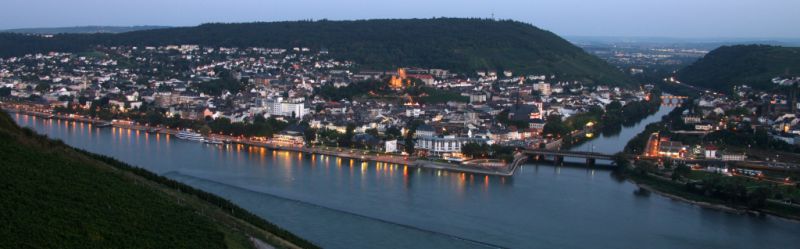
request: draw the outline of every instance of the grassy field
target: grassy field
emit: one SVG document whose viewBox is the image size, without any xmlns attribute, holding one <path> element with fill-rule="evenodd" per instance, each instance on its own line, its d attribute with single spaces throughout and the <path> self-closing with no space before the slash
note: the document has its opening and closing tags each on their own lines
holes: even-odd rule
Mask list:
<svg viewBox="0 0 800 249">
<path fill-rule="evenodd" d="M 75 150 L 58 141 L 54 141 L 38 135 L 27 129 L 20 129 L 6 113 L 0 113 L 0 205 L 0 248 L 252 248 L 249 238 L 256 238 L 280 248 L 315 247 L 315 246 L 248 213 L 220 198 L 159 177 L 129 166 L 123 167 L 121 162 Z M 234 210 L 242 214 L 231 215 Z"/>
</svg>

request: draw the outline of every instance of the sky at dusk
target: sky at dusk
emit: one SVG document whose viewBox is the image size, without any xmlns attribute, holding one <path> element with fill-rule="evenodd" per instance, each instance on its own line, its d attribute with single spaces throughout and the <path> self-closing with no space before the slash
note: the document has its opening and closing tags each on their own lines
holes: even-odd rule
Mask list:
<svg viewBox="0 0 800 249">
<path fill-rule="evenodd" d="M 633 36 L 695 38 L 728 38 L 745 37 L 800 38 L 800 0 L 440 0 L 416 0 L 394 1 L 360 0 L 286 0 L 282 1 L 260 0 L 144 0 L 129 1 L 107 0 L 3 0 L 0 9 L 0 29 L 97 25 L 122 26 L 145 25 L 189 26 L 210 22 L 240 22 L 315 19 L 348 20 L 357 19 L 394 18 L 467 17 L 490 17 L 493 12 L 496 18 L 511 19 L 526 22 L 562 35 L 603 36 Z"/>
</svg>

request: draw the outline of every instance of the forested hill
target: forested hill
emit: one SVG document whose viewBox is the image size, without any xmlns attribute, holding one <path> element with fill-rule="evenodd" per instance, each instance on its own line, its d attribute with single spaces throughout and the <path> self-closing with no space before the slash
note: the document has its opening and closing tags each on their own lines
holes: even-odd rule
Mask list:
<svg viewBox="0 0 800 249">
<path fill-rule="evenodd" d="M 4 229 L 0 229 L 0 248 L 254 248 L 251 238 L 257 239 L 279 248 L 318 248 L 309 242 L 266 221 L 222 198 L 191 187 L 140 168 L 136 168 L 111 158 L 71 148 L 59 140 L 52 140 L 27 128 L 20 128 L 6 112 L 0 110 L 0 199 L 0 216 Z"/>
<path fill-rule="evenodd" d="M 118 34 L 64 34 L 49 38 L 11 34 L 0 34 L 0 56 L 4 57 L 55 50 L 79 51 L 89 49 L 94 45 L 152 45 L 189 44 L 238 47 L 256 46 L 285 48 L 299 46 L 315 49 L 326 48 L 336 57 L 353 60 L 368 69 L 389 69 L 400 66 L 411 66 L 449 69 L 461 72 L 473 72 L 477 70 L 511 70 L 518 73 L 555 74 L 564 79 L 577 79 L 595 82 L 628 84 L 632 81 L 623 73 L 551 32 L 518 21 L 498 21 L 482 19 L 438 18 L 426 19 L 336 21 L 305 21 L 225 24 L 205 24 L 200 26 L 137 31 Z"/>
<path fill-rule="evenodd" d="M 746 84 L 752 87 L 760 89 L 769 89 L 774 87 L 771 79 L 777 77 L 783 77 L 800 76 L 800 47 L 785 47 L 762 45 L 740 45 L 738 46 L 724 46 L 710 52 L 703 58 L 678 72 L 678 79 L 685 83 L 727 92 L 731 91 L 734 85 Z"/>
</svg>

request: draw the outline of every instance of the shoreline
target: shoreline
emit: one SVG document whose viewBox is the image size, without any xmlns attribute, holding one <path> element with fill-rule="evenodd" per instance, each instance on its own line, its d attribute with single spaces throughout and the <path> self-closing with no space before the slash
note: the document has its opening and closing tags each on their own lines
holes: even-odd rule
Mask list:
<svg viewBox="0 0 800 249">
<path fill-rule="evenodd" d="M 402 165 L 410 167 L 431 170 L 443 170 L 452 172 L 478 174 L 490 176 L 510 177 L 528 160 L 516 160 L 504 167 L 505 171 L 461 167 L 451 163 L 438 162 L 410 157 L 406 159 L 395 155 L 385 155 L 382 159 L 381 155 L 371 155 L 340 151 L 335 151 L 313 147 L 280 145 L 218 135 L 211 134 L 210 138 L 224 138 L 232 144 L 236 144 L 260 147 L 274 150 L 340 157 L 340 158 Z M 793 222 L 800 222 L 800 216 L 788 216 L 765 210 L 753 210 L 734 207 L 724 204 L 718 204 L 702 201 L 693 200 L 676 194 L 659 190 L 645 183 L 638 182 L 632 178 L 628 177 L 627 181 L 639 187 L 672 200 L 703 208 L 711 209 L 739 215 L 766 215 Z M 53 116 L 46 114 L 8 108 L 1 108 L 4 110 L 25 115 L 49 119 L 56 119 L 93 124 L 110 123 L 112 122 L 96 119 L 83 119 Z M 128 129 L 146 132 L 149 127 L 143 126 L 139 127 L 111 124 L 112 128 Z M 175 136 L 177 130 L 163 128 L 156 133 Z M 348 150 L 343 148 L 340 150 Z"/>
<path fill-rule="evenodd" d="M 295 152 L 338 157 L 345 159 L 354 159 L 358 160 L 402 165 L 415 168 L 419 168 L 433 170 L 444 170 L 459 173 L 466 173 L 506 177 L 512 177 L 522 162 L 513 162 L 508 164 L 500 170 L 486 169 L 470 167 L 463 167 L 457 164 L 438 162 L 406 156 L 392 155 L 380 155 L 359 153 L 352 149 L 340 148 L 339 151 L 315 147 L 311 147 L 290 145 L 283 145 L 266 142 L 262 142 L 222 135 L 212 134 L 208 138 L 220 139 L 235 144 L 261 147 L 273 150 Z M 111 124 L 111 127 L 116 128 L 127 129 L 147 132 L 150 127 L 146 126 L 114 124 L 110 121 L 97 119 L 66 117 L 54 114 L 36 112 L 6 107 L 1 108 L 10 113 L 16 113 L 24 115 L 48 119 L 54 119 L 94 124 Z M 179 131 L 175 129 L 162 128 L 156 132 L 160 134 L 174 135 Z"/>
<path fill-rule="evenodd" d="M 754 210 L 743 208 L 734 207 L 724 204 L 719 204 L 695 200 L 681 196 L 677 194 L 663 191 L 656 189 L 656 188 L 645 183 L 640 183 L 630 177 L 626 180 L 640 188 L 657 194 L 668 199 L 695 206 L 724 212 L 739 215 L 762 216 L 769 216 L 787 221 L 800 223 L 800 217 L 796 216 L 788 216 L 765 210 Z"/>
</svg>

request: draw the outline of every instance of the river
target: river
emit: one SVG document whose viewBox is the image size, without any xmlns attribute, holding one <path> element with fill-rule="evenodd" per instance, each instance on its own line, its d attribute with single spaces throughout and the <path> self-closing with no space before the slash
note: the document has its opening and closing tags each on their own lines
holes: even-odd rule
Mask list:
<svg viewBox="0 0 800 249">
<path fill-rule="evenodd" d="M 514 177 L 495 177 L 431 170 L 423 170 L 383 164 L 242 146 L 214 146 L 180 140 L 171 137 L 117 128 L 96 128 L 88 124 L 44 119 L 18 114 L 11 114 L 18 123 L 78 148 L 110 156 L 229 199 L 240 206 L 325 248 L 623 248 L 796 248 L 800 243 L 800 223 L 772 217 L 750 217 L 701 208 L 656 195 L 643 196 L 634 194 L 636 185 L 612 178 L 609 170 L 529 164 L 522 166 Z M 631 127 L 625 127 L 619 134 L 599 137 L 574 149 L 612 153 L 621 150 L 629 139 L 642 130 L 646 124 L 657 121 L 671 109 L 663 108 L 658 113 Z"/>
</svg>

